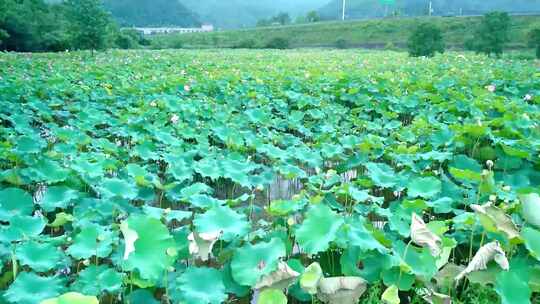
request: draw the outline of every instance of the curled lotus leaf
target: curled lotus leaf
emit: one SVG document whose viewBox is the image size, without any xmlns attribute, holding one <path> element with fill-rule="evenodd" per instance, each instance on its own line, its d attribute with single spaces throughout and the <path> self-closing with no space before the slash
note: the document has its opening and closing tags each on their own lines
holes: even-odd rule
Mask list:
<svg viewBox="0 0 540 304">
<path fill-rule="evenodd" d="M 502 210 L 496 207 L 492 206 L 491 201 L 483 205 L 478 205 L 474 204 L 470 206 L 475 212 L 479 217 L 481 222 L 485 229 L 491 232 L 502 232 L 510 239 L 518 238 L 520 234 L 517 228 L 510 217 Z"/>
<path fill-rule="evenodd" d="M 453 299 L 449 296 L 444 294 L 438 293 L 432 290 L 426 288 L 421 290 L 420 289 L 419 293 L 426 302 L 430 304 L 451 304 Z"/>
<path fill-rule="evenodd" d="M 300 284 L 301 288 L 307 292 L 312 295 L 316 294 L 319 283 L 319 281 L 323 278 L 323 274 L 322 269 L 319 263 L 315 262 L 307 267 L 303 273 L 300 278 Z"/>
<path fill-rule="evenodd" d="M 203 233 L 199 233 L 193 232 L 188 235 L 189 246 L 189 250 L 190 254 L 194 255 L 203 261 L 207 261 L 211 255 L 213 247 L 221 235 L 221 231 L 217 231 L 215 232 Z"/>
<path fill-rule="evenodd" d="M 317 296 L 323 303 L 336 304 L 355 304 L 365 291 L 367 287 L 367 282 L 360 277 L 332 277 L 328 278 L 320 278 Z"/>
<path fill-rule="evenodd" d="M 426 246 L 430 249 L 432 256 L 439 256 L 442 251 L 442 242 L 441 238 L 432 232 L 427 226 L 423 219 L 415 213 L 413 213 L 411 223 L 411 238 L 414 243 L 422 247 Z"/>
<path fill-rule="evenodd" d="M 280 261 L 278 264 L 277 269 L 269 274 L 261 277 L 254 287 L 256 289 L 269 288 L 282 290 L 289 287 L 295 280 L 300 274 L 292 269 L 286 262 Z"/>
<path fill-rule="evenodd" d="M 129 228 L 128 222 L 126 221 L 125 221 L 120 224 L 120 229 L 124 238 L 125 242 L 125 246 L 124 250 L 123 259 L 126 260 L 128 259 L 130 254 L 135 251 L 135 243 L 136 241 L 139 237 L 136 231 Z"/>
<path fill-rule="evenodd" d="M 471 261 L 463 271 L 455 278 L 456 282 L 460 281 L 464 276 L 474 271 L 483 270 L 487 269 L 487 265 L 489 261 L 493 260 L 504 270 L 509 270 L 509 263 L 507 259 L 504 251 L 501 247 L 499 241 L 494 241 L 483 246 L 479 249 Z"/>
</svg>

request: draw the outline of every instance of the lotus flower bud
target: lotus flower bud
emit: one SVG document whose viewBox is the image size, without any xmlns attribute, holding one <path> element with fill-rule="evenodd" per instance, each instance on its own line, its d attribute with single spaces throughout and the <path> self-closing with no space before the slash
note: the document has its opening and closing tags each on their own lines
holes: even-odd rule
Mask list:
<svg viewBox="0 0 540 304">
<path fill-rule="evenodd" d="M 487 167 L 491 170 L 493 168 L 494 164 L 495 163 L 491 160 L 487 160 L 486 163 Z"/>
<path fill-rule="evenodd" d="M 289 217 L 287 220 L 287 224 L 288 226 L 292 226 L 296 224 L 296 221 L 294 217 Z"/>
</svg>

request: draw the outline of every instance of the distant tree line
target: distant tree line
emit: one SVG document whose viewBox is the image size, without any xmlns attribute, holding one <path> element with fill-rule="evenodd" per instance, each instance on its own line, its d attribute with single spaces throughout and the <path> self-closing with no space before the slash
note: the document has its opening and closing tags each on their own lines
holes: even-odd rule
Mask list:
<svg viewBox="0 0 540 304">
<path fill-rule="evenodd" d="M 473 31 L 473 36 L 465 42 L 465 48 L 472 51 L 485 54 L 489 56 L 494 55 L 498 57 L 502 55 L 505 45 L 509 40 L 509 35 L 511 19 L 507 12 L 491 12 L 484 15 L 479 25 Z M 437 52 L 442 53 L 446 50 L 442 30 L 432 23 L 426 22 L 418 25 L 409 38 L 408 43 L 409 54 L 415 57 L 422 56 L 433 57 Z M 532 30 L 529 34 L 529 39 L 530 45 L 536 49 L 537 58 L 540 58 L 540 28 Z"/>
<path fill-rule="evenodd" d="M 287 25 L 293 23 L 290 15 L 286 12 L 282 12 L 278 14 L 269 18 L 265 18 L 258 20 L 256 26 L 261 27 L 265 26 L 280 25 Z M 294 22 L 296 24 L 309 23 L 321 21 L 321 17 L 317 11 L 310 11 L 305 15 L 301 15 L 297 16 Z"/>
<path fill-rule="evenodd" d="M 74 50 L 83 49 L 98 50 L 112 47 L 127 48 L 132 48 L 147 43 L 139 33 L 132 31 L 121 31 L 111 16 L 104 8 L 100 0 L 68 0 L 55 3 L 47 3 L 42 0 L 0 0 L 0 50 L 25 52 Z"/>
</svg>

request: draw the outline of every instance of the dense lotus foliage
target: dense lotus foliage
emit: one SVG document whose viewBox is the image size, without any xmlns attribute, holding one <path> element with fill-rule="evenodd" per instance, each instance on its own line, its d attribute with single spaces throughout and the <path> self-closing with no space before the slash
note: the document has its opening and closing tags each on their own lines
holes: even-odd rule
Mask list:
<svg viewBox="0 0 540 304">
<path fill-rule="evenodd" d="M 0 243 L 2 303 L 189 303 L 364 303 L 379 289 L 375 303 L 449 303 L 450 299 L 462 300 L 467 290 L 487 288 L 504 304 L 539 303 L 540 278 L 540 75 L 534 63 L 451 53 L 431 59 L 412 59 L 398 53 L 346 51 L 111 51 L 92 57 L 83 53 L 47 54 L 0 54 Z"/>
</svg>

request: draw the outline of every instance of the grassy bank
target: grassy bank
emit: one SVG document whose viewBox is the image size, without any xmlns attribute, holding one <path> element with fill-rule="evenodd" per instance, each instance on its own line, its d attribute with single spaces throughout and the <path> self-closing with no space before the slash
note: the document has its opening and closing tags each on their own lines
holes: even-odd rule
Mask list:
<svg viewBox="0 0 540 304">
<path fill-rule="evenodd" d="M 439 25 L 444 32 L 447 43 L 450 47 L 461 48 L 467 38 L 471 36 L 476 24 L 480 22 L 480 17 L 434 17 L 424 18 L 399 18 L 355 21 L 337 22 L 324 22 L 308 24 L 272 27 L 268 27 L 218 32 L 168 35 L 157 36 L 152 38 L 154 47 L 159 48 L 211 48 L 236 47 L 247 42 L 251 43 L 253 47 L 264 47 L 269 40 L 278 37 L 287 38 L 290 42 L 291 47 L 335 47 L 339 40 L 348 47 L 378 48 L 391 47 L 403 47 L 411 31 L 417 23 L 425 21 L 433 22 Z M 532 28 L 540 27 L 540 16 L 521 16 L 512 18 L 512 23 L 509 47 L 514 48 L 527 48 L 527 34 Z"/>
</svg>

